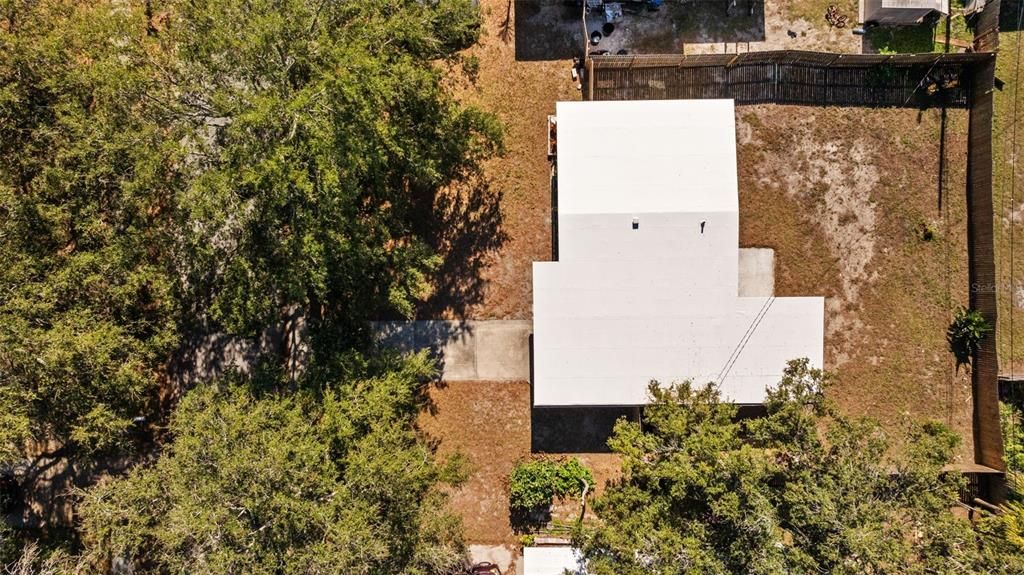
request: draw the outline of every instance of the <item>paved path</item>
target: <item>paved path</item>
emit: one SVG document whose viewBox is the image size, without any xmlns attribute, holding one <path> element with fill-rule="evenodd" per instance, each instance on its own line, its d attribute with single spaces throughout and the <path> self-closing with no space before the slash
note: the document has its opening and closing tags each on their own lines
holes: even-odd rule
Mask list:
<svg viewBox="0 0 1024 575">
<path fill-rule="evenodd" d="M 530 336 L 532 332 L 532 321 L 526 320 L 452 321 L 426 320 L 407 322 L 375 322 L 373 326 L 380 341 L 387 345 L 408 353 L 428 347 L 438 358 L 442 369 L 441 379 L 448 381 L 530 381 Z"/>
</svg>

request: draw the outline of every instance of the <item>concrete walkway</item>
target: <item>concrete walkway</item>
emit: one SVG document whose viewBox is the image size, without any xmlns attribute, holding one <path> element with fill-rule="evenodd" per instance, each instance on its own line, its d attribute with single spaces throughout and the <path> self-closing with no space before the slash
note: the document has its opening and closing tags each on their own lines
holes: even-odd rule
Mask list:
<svg viewBox="0 0 1024 575">
<path fill-rule="evenodd" d="M 425 320 L 408 322 L 376 322 L 372 324 L 379 341 L 385 345 L 406 352 L 412 352 L 427 348 L 438 358 L 441 368 L 441 379 L 448 381 L 530 381 L 530 336 L 532 332 L 532 321 L 526 320 L 453 321 Z"/>
</svg>

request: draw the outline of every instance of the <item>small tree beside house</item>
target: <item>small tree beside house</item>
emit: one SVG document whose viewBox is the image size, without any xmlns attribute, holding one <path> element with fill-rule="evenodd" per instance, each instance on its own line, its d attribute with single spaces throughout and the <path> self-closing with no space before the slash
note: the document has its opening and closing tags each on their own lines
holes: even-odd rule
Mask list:
<svg viewBox="0 0 1024 575">
<path fill-rule="evenodd" d="M 562 460 L 538 459 L 520 462 L 513 470 L 509 477 L 510 509 L 514 524 L 521 527 L 538 526 L 546 522 L 552 502 L 556 499 L 579 498 L 581 507 L 581 518 L 585 508 L 586 498 L 595 484 L 593 473 L 576 458 Z"/>
</svg>

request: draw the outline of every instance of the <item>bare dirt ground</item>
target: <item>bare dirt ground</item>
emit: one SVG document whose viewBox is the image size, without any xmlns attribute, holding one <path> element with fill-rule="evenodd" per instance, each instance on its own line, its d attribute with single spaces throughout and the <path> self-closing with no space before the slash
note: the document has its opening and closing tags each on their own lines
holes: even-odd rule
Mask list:
<svg viewBox="0 0 1024 575">
<path fill-rule="evenodd" d="M 592 49 L 617 53 L 622 49 L 632 54 L 725 53 L 786 49 L 821 50 L 834 52 L 859 53 L 863 48 L 862 37 L 851 33 L 857 18 L 857 2 L 848 0 L 737 0 L 735 8 L 727 0 L 666 0 L 659 11 L 627 10 L 614 26 Z M 525 60 L 567 59 L 581 52 L 584 41 L 581 9 L 572 3 L 559 0 L 517 0 L 515 4 L 517 56 Z M 824 18 L 826 8 L 834 4 L 852 23 L 844 28 L 832 28 Z M 592 12 L 587 18 L 587 35 L 598 31 L 606 34 L 604 13 Z"/>
<path fill-rule="evenodd" d="M 442 458 L 456 452 L 467 457 L 470 474 L 466 483 L 452 492 L 450 503 L 452 510 L 462 517 L 467 541 L 479 544 L 517 544 L 519 539 L 510 522 L 507 479 L 515 464 L 530 457 L 536 441 L 551 443 L 552 438 L 561 437 L 578 441 L 581 436 L 597 437 L 607 431 L 602 427 L 588 427 L 561 430 L 543 414 L 531 416 L 530 386 L 528 382 L 499 383 L 495 382 L 453 382 L 440 384 L 430 389 L 431 409 L 420 417 L 420 426 L 424 433 L 438 444 L 438 453 Z M 601 493 L 606 482 L 618 475 L 619 466 L 618 457 L 606 452 L 570 453 L 592 470 L 598 484 L 596 493 Z M 555 514 L 567 519 L 580 509 L 573 501 L 556 507 Z M 548 455 L 555 457 L 571 455 L 547 450 Z"/>
<path fill-rule="evenodd" d="M 774 50 L 806 50 L 848 53 L 861 53 L 864 48 L 862 37 L 852 34 L 853 24 L 840 28 L 831 27 L 824 17 L 826 9 L 831 5 L 835 5 L 841 14 L 847 16 L 850 22 L 857 22 L 857 2 L 846 0 L 785 0 L 754 2 L 754 22 L 745 21 L 744 2 L 740 0 L 737 4 L 740 13 L 729 17 L 738 26 L 747 26 L 747 30 L 758 25 L 756 18 L 760 17 L 761 37 L 749 38 L 742 34 L 729 34 L 715 29 L 716 23 L 722 21 L 716 10 L 705 11 L 700 18 L 692 18 L 696 38 L 686 45 L 685 53 L 729 53 Z M 704 3 L 714 7 L 718 2 Z"/>
</svg>

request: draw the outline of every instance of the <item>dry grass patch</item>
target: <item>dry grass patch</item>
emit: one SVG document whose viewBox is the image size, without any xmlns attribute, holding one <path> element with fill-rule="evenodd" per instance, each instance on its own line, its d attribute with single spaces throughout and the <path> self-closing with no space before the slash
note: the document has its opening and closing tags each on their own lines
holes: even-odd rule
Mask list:
<svg viewBox="0 0 1024 575">
<path fill-rule="evenodd" d="M 997 77 L 1005 82 L 1004 88 L 995 92 L 995 110 L 993 122 L 993 151 L 994 155 L 993 200 L 996 212 L 994 222 L 995 252 L 998 282 L 996 286 L 998 307 L 997 343 L 1001 374 L 1024 376 L 1024 166 L 1014 162 L 1024 148 L 1024 130 L 1013 121 L 1024 113 L 1024 94 L 1020 90 L 1020 84 L 1024 79 L 1017 67 L 1017 41 L 1024 41 L 1018 32 L 1001 32 L 1000 37 L 1001 50 L 997 58 Z M 1005 2 L 1002 7 L 1004 18 L 1010 18 L 1015 27 L 1018 4 Z M 1018 132 L 1014 149 L 1014 130 Z"/>
<path fill-rule="evenodd" d="M 838 376 L 832 395 L 847 412 L 873 416 L 892 426 L 911 418 L 941 419 L 958 431 L 963 439 L 961 459 L 973 462 L 970 379 L 963 368 L 957 373 L 944 335 L 957 306 L 968 303 L 965 184 L 966 150 L 966 111 L 950 111 L 947 133 L 947 173 L 940 207 L 939 192 L 940 111 L 764 106 L 738 107 L 741 245 L 775 248 L 777 295 L 826 295 L 825 365 Z"/>
</svg>

